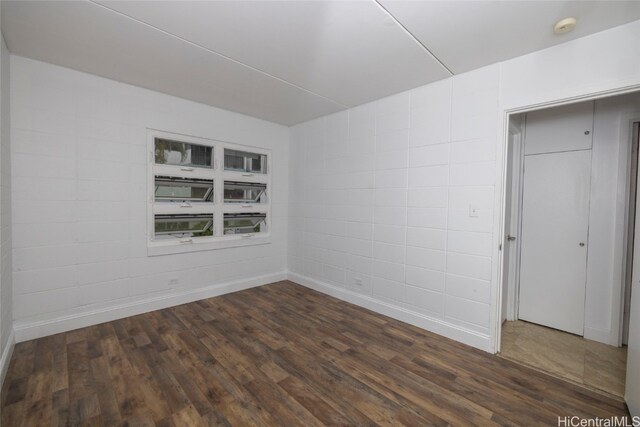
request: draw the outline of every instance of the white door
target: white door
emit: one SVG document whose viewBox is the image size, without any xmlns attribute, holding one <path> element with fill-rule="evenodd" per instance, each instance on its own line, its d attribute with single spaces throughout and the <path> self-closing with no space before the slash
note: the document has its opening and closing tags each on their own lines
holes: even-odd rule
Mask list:
<svg viewBox="0 0 640 427">
<path fill-rule="evenodd" d="M 502 321 L 508 320 L 512 321 L 517 319 L 516 301 L 519 240 L 519 225 L 520 199 L 522 171 L 522 134 L 518 133 L 509 133 L 509 142 L 511 150 L 510 157 L 510 167 L 508 168 L 506 181 L 507 185 L 505 212 L 505 227 L 503 245 L 504 249 L 503 260 L 503 275 L 505 282 L 503 286 L 502 305 Z"/>
<path fill-rule="evenodd" d="M 584 309 L 586 285 L 586 269 L 591 160 L 591 149 L 558 153 L 525 155 L 522 205 L 521 258 L 519 305 L 519 318 L 528 321 L 583 336 L 584 324 Z"/>
</svg>

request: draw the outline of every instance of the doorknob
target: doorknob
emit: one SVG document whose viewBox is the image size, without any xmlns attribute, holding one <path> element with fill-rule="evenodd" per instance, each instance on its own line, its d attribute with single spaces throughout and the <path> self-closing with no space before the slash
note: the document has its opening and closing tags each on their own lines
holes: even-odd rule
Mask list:
<svg viewBox="0 0 640 427">
<path fill-rule="evenodd" d="M 507 240 L 510 241 L 515 241 L 516 239 L 516 237 L 515 236 L 507 235 Z"/>
</svg>

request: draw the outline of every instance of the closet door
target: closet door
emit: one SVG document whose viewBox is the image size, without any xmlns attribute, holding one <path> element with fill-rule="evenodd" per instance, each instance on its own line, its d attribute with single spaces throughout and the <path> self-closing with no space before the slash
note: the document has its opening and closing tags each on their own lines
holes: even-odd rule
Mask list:
<svg viewBox="0 0 640 427">
<path fill-rule="evenodd" d="M 583 336 L 586 280 L 587 243 L 591 164 L 591 149 L 565 152 L 529 155 L 525 156 L 525 164 L 523 193 L 519 318 L 525 320 Z"/>
</svg>

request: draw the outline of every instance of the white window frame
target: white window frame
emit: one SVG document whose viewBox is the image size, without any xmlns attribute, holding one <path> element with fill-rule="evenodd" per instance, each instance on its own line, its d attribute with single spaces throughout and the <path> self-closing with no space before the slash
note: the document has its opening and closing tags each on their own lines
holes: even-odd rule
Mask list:
<svg viewBox="0 0 640 427">
<path fill-rule="evenodd" d="M 148 187 L 147 194 L 147 255 L 153 256 L 266 244 L 272 243 L 271 226 L 271 188 L 272 154 L 270 150 L 257 147 L 151 129 L 147 129 L 148 151 L 147 174 Z M 179 205 L 154 201 L 156 175 L 160 175 L 193 178 L 212 179 L 214 184 L 213 203 L 193 203 L 191 207 L 183 207 Z M 214 236 L 198 237 L 183 239 L 154 239 L 154 214 L 184 214 L 187 213 L 213 213 Z M 189 143 L 213 147 L 213 169 L 155 164 L 155 138 L 164 138 Z M 230 171 L 224 171 L 224 148 L 267 155 L 267 174 Z M 231 181 L 262 183 L 266 184 L 266 203 L 224 203 L 224 180 Z M 236 213 L 234 212 L 255 213 L 266 213 L 265 225 L 266 231 L 257 233 L 230 235 L 224 235 L 224 213 Z"/>
</svg>

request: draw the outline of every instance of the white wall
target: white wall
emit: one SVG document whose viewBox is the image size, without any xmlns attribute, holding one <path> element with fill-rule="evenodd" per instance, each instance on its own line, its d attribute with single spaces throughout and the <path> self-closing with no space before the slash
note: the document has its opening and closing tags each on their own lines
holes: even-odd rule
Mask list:
<svg viewBox="0 0 640 427">
<path fill-rule="evenodd" d="M 11 167 L 10 134 L 10 56 L 3 38 L 0 35 L 0 385 L 2 384 L 14 344 L 13 329 L 12 246 L 11 215 Z"/>
<path fill-rule="evenodd" d="M 497 350 L 500 302 L 499 289 L 501 222 L 504 193 L 505 111 L 529 108 L 640 84 L 640 57 L 630 53 L 640 51 L 640 21 L 458 76 L 291 128 L 291 174 L 289 266 L 293 280 L 489 351 Z M 469 218 L 469 205 L 479 207 L 478 217 Z M 362 280 L 362 286 L 354 284 L 356 277 Z"/>
<path fill-rule="evenodd" d="M 640 56 L 633 54 L 640 50 L 640 20 L 605 31 L 581 38 L 501 63 L 501 101 L 502 109 L 507 110 L 546 103 L 604 92 L 614 89 L 638 85 L 640 77 Z"/>
<path fill-rule="evenodd" d="M 492 66 L 294 127 L 292 131 L 292 172 L 289 268 L 303 283 L 314 284 L 324 290 L 401 317 L 413 312 L 412 322 L 485 348 L 490 324 L 493 222 L 499 67 Z M 478 217 L 469 217 L 469 205 L 478 207 Z"/>
<path fill-rule="evenodd" d="M 13 213 L 14 316 L 17 340 L 22 340 L 218 294 L 222 292 L 284 279 L 286 267 L 286 224 L 288 188 L 288 128 L 268 122 L 25 58 L 11 56 L 11 105 Z M 147 128 L 273 149 L 272 244 L 165 256 L 147 257 L 146 230 Z"/>
</svg>

